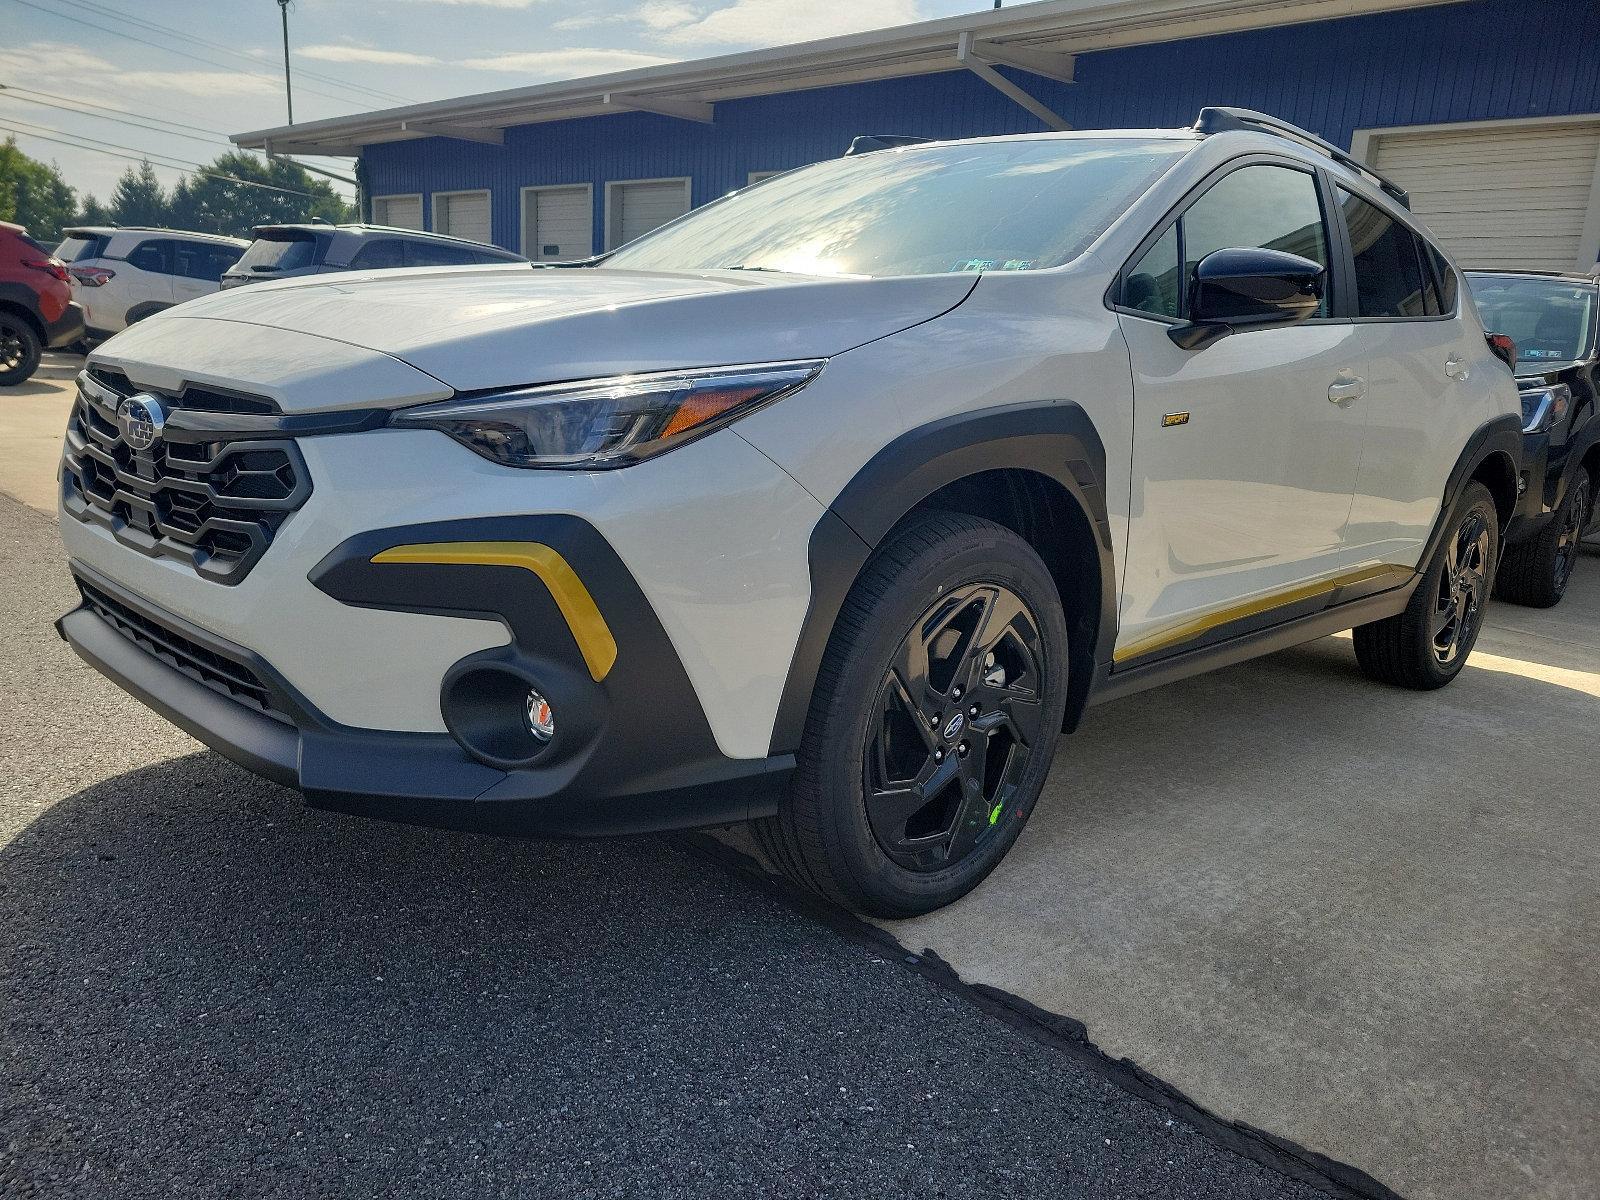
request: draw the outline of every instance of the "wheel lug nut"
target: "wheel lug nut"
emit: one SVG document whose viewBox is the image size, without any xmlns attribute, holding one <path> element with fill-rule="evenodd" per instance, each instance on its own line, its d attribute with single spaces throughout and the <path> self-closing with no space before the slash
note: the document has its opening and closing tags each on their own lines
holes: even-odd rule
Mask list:
<svg viewBox="0 0 1600 1200">
<path fill-rule="evenodd" d="M 944 757 L 944 751 L 941 749 L 936 749 L 934 756 L 936 762 L 942 762 Z"/>
<path fill-rule="evenodd" d="M 963 742 L 958 745 L 958 756 L 962 758 L 968 757 L 969 749 L 967 743 Z"/>
<path fill-rule="evenodd" d="M 935 714 L 930 717 L 929 722 L 930 727 L 937 729 L 941 723 L 941 718 L 940 714 Z"/>
<path fill-rule="evenodd" d="M 954 699 L 960 699 L 962 695 L 962 688 L 959 686 L 955 686 L 953 690 L 952 695 Z"/>
<path fill-rule="evenodd" d="M 969 707 L 969 716 L 974 717 L 979 715 L 980 710 L 978 705 L 975 704 Z"/>
</svg>

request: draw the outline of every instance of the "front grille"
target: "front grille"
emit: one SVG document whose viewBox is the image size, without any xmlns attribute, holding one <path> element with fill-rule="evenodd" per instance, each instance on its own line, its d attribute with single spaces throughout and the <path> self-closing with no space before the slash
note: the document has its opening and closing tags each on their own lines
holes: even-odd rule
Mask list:
<svg viewBox="0 0 1600 1200">
<path fill-rule="evenodd" d="M 160 621 L 128 605 L 80 577 L 77 581 L 85 603 L 93 612 L 132 642 L 195 681 L 249 708 L 287 724 L 294 722 L 256 672 L 244 663 L 211 650 Z"/>
<path fill-rule="evenodd" d="M 304 461 L 291 438 L 185 433 L 173 429 L 147 449 L 135 450 L 126 443 L 119 419 L 119 405 L 135 390 L 125 377 L 92 367 L 87 384 L 81 382 L 67 430 L 63 462 L 63 506 L 72 517 L 107 528 L 121 542 L 146 554 L 183 560 L 202 577 L 222 584 L 237 584 L 260 558 L 287 517 L 302 505 L 312 489 Z M 177 396 L 160 397 L 170 412 L 255 413 L 274 411 L 267 401 L 190 387 Z"/>
</svg>

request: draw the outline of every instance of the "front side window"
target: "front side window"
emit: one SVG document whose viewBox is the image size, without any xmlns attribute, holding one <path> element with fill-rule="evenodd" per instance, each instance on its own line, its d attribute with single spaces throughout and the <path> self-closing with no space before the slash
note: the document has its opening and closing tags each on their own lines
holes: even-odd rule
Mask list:
<svg viewBox="0 0 1600 1200">
<path fill-rule="evenodd" d="M 623 269 L 683 271 L 740 268 L 828 275 L 888 276 L 1039 269 L 1061 265 L 1077 255 L 1161 175 L 1196 145 L 1190 141 L 1108 137 L 1019 139 L 906 148 L 831 160 L 779 176 L 707 206 L 624 247 L 599 266 Z"/>
<path fill-rule="evenodd" d="M 1354 259 L 1358 314 L 1364 318 L 1422 317 L 1429 314 L 1425 276 L 1416 235 L 1378 207 L 1340 188 L 1338 192 Z"/>
<path fill-rule="evenodd" d="M 1596 290 L 1591 286 L 1557 279 L 1468 273 L 1472 293 L 1485 330 L 1510 336 L 1517 344 L 1519 365 L 1544 370 L 1545 364 L 1577 361 L 1586 358 L 1593 343 L 1597 301 Z"/>
<path fill-rule="evenodd" d="M 223 274 L 238 258 L 237 252 L 229 248 L 210 243 L 176 242 L 176 275 L 214 282 L 220 281 Z"/>
<path fill-rule="evenodd" d="M 1178 226 L 1175 222 L 1144 254 L 1130 272 L 1124 285 L 1123 302 L 1125 306 L 1154 316 L 1177 319 L 1181 312 L 1181 297 L 1178 236 Z"/>
<path fill-rule="evenodd" d="M 1186 281 L 1193 281 L 1198 263 L 1213 251 L 1230 248 L 1265 248 L 1293 254 L 1327 267 L 1329 263 L 1328 239 L 1314 175 L 1284 166 L 1261 164 L 1244 167 L 1227 175 L 1191 205 L 1181 218 Z M 1328 314 L 1329 290 L 1325 288 L 1317 313 L 1320 317 Z"/>
</svg>

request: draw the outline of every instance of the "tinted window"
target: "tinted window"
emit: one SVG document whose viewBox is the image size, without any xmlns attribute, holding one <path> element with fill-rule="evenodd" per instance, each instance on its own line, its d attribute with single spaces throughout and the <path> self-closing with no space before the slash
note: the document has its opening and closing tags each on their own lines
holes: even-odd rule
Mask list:
<svg viewBox="0 0 1600 1200">
<path fill-rule="evenodd" d="M 484 261 L 480 255 L 465 248 L 442 243 L 418 240 L 406 243 L 406 261 L 408 266 L 420 267 L 462 265 Z"/>
<path fill-rule="evenodd" d="M 820 275 L 888 275 L 1036 269 L 1058 265 L 1076 256 L 1164 171 L 1194 148 L 1193 142 L 1134 138 L 1099 137 L 997 141 L 912 147 L 834 159 L 779 176 L 757 188 L 744 189 L 657 230 L 616 253 L 600 269 L 693 270 L 742 267 Z"/>
<path fill-rule="evenodd" d="M 403 245 L 397 238 L 383 238 L 367 242 L 351 261 L 350 268 L 358 270 L 396 268 L 405 265 Z"/>
<path fill-rule="evenodd" d="M 1178 227 L 1176 222 L 1152 245 L 1130 271 L 1124 287 L 1123 302 L 1125 306 L 1159 316 L 1177 319 L 1180 311 L 1178 245 Z"/>
<path fill-rule="evenodd" d="M 163 240 L 151 240 L 143 242 L 127 255 L 126 261 L 133 267 L 150 272 L 164 274 L 172 274 L 172 242 Z"/>
<path fill-rule="evenodd" d="M 1377 207 L 1341 189 L 1339 195 L 1354 257 L 1358 312 L 1361 317 L 1418 317 L 1428 314 L 1423 271 L 1416 236 L 1404 225 L 1394 220 Z"/>
<path fill-rule="evenodd" d="M 1192 282 L 1197 264 L 1211 252 L 1227 248 L 1266 248 L 1294 254 L 1326 267 L 1329 261 L 1326 232 L 1315 180 L 1311 173 L 1265 164 L 1239 168 L 1215 184 L 1186 211 L 1181 219 L 1185 265 L 1184 280 Z M 1329 308 L 1326 288 L 1317 313 L 1324 316 Z"/>
<path fill-rule="evenodd" d="M 105 248 L 107 239 L 103 236 L 85 235 L 73 235 L 64 239 L 57 248 L 55 256 L 62 261 L 68 263 L 75 262 L 83 258 L 93 257 L 102 254 Z"/>
<path fill-rule="evenodd" d="M 180 241 L 175 243 L 175 273 L 181 276 L 215 282 L 219 281 L 226 270 L 236 262 L 240 252 L 233 248 L 216 244 Z"/>
<path fill-rule="evenodd" d="M 317 239 L 313 234 L 287 237 L 258 237 L 237 261 L 237 270 L 265 274 L 313 266 L 317 260 Z"/>
<path fill-rule="evenodd" d="M 1445 314 L 1453 313 L 1457 304 L 1459 285 L 1458 276 L 1440 251 L 1430 244 L 1424 243 L 1432 260 L 1438 280 L 1440 311 Z"/>
</svg>

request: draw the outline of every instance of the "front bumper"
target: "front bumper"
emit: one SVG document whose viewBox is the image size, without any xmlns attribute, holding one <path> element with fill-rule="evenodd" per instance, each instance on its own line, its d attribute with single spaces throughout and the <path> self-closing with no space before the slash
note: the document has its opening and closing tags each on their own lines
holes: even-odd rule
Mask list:
<svg viewBox="0 0 1600 1200">
<path fill-rule="evenodd" d="M 78 563 L 73 565 L 86 601 L 57 622 L 58 632 L 87 663 L 200 741 L 256 774 L 302 791 L 311 806 L 368 817 L 485 833 L 558 837 L 640 833 L 738 822 L 773 813 L 793 767 L 792 755 L 741 761 L 720 756 L 689 693 L 680 692 L 669 668 L 629 629 L 620 639 L 626 652 L 614 673 L 616 694 L 579 698 L 561 691 L 573 667 L 516 645 L 485 653 L 497 659 L 520 658 L 543 679 L 553 680 L 556 705 L 587 720 L 568 735 L 568 748 L 546 765 L 504 770 L 475 759 L 451 734 L 395 732 L 341 726 L 317 711 L 260 657 L 152 605 Z M 344 588 L 403 586 L 428 604 L 461 587 L 460 573 L 432 565 L 367 576 L 366 546 L 349 556 L 330 555 L 329 570 Z M 533 601 L 515 609 L 517 626 L 548 630 L 550 613 L 537 588 L 522 587 Z M 644 700 L 667 705 L 667 718 L 650 727 Z M 210 663 L 202 674 L 185 664 Z"/>
</svg>

